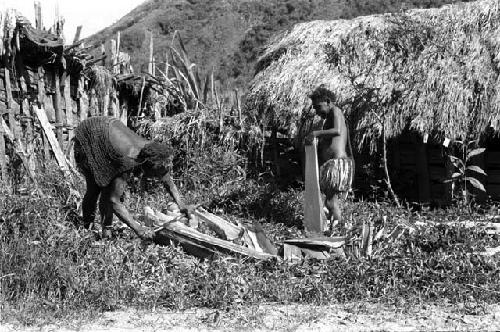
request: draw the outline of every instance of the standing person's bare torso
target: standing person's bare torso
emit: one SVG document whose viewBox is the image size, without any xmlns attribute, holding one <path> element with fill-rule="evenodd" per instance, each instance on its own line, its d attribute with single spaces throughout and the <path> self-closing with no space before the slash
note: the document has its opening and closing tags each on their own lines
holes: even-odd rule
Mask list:
<svg viewBox="0 0 500 332">
<path fill-rule="evenodd" d="M 339 108 L 335 107 L 330 113 L 324 121 L 323 125 L 323 129 L 329 129 L 334 127 L 339 128 L 340 135 L 331 137 L 320 137 L 318 140 L 318 159 L 320 166 L 328 160 L 334 158 L 343 158 L 347 157 L 346 149 L 347 139 L 347 131 L 345 118 L 342 112 Z"/>
</svg>

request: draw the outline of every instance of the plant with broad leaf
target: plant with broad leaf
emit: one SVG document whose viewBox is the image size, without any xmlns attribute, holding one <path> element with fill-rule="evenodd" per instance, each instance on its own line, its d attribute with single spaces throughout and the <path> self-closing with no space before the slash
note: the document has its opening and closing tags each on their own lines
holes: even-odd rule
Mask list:
<svg viewBox="0 0 500 332">
<path fill-rule="evenodd" d="M 464 203 L 468 204 L 469 191 L 467 186 L 471 186 L 481 191 L 486 192 L 486 190 L 483 184 L 476 176 L 479 175 L 487 176 L 486 172 L 479 166 L 472 164 L 472 159 L 484 153 L 485 148 L 477 148 L 477 140 L 467 142 L 463 141 L 454 141 L 459 146 L 461 151 L 461 156 L 459 157 L 450 154 L 448 157 L 455 169 L 450 179 L 445 180 L 446 183 L 452 182 L 456 187 L 456 185 L 460 186 L 462 196 Z"/>
</svg>

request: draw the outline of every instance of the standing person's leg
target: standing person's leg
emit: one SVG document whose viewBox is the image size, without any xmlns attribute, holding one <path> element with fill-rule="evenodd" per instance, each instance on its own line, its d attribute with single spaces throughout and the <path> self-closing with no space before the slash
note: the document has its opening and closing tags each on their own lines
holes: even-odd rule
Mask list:
<svg viewBox="0 0 500 332">
<path fill-rule="evenodd" d="M 335 226 L 335 225 L 340 224 L 341 224 L 342 220 L 340 205 L 340 199 L 338 194 L 334 194 L 332 195 L 328 195 L 325 200 L 325 204 L 328 210 L 328 215 L 327 217 L 330 224 L 329 231 L 331 232 Z"/>
</svg>

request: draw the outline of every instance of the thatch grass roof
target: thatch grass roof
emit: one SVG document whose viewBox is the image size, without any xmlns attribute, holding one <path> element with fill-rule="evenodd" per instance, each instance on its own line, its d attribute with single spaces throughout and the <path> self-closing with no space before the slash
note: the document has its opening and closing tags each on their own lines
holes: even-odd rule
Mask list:
<svg viewBox="0 0 500 332">
<path fill-rule="evenodd" d="M 395 136 L 408 127 L 426 133 L 453 138 L 467 138 L 484 131 L 491 125 L 497 132 L 500 128 L 499 74 L 500 70 L 500 0 L 484 0 L 476 2 L 443 7 L 439 9 L 415 10 L 404 13 L 361 17 L 352 20 L 316 21 L 299 24 L 273 42 L 258 62 L 256 74 L 247 97 L 247 110 L 255 113 L 268 124 L 288 130 L 289 134 L 296 135 L 301 121 L 308 112 L 310 104 L 308 95 L 318 84 L 324 84 L 336 93 L 345 111 L 357 128 L 358 138 L 378 136 L 384 127 L 387 137 Z"/>
</svg>

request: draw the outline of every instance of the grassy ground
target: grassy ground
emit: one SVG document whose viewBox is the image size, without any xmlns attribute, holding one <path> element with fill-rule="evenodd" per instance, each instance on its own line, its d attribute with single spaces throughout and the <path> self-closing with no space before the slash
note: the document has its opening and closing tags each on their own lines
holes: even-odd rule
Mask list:
<svg viewBox="0 0 500 332">
<path fill-rule="evenodd" d="M 500 300 L 498 259 L 477 254 L 485 248 L 500 246 L 498 236 L 487 235 L 477 227 L 469 228 L 449 223 L 459 220 L 479 221 L 485 216 L 461 209 L 412 211 L 394 208 L 391 204 L 357 201 L 346 202 L 345 218 L 358 222 L 387 216 L 387 225 L 405 224 L 418 225 L 418 231 L 411 234 L 405 233 L 399 240 L 384 240 L 375 245 L 375 254 L 373 259 L 333 259 L 326 261 L 307 260 L 293 264 L 281 261 L 256 262 L 251 260 L 224 256 L 202 261 L 187 255 L 179 248 L 144 244 L 126 229 L 118 230 L 114 241 L 99 241 L 96 232 L 79 229 L 77 211 L 79 199 L 65 186 L 65 180 L 54 171 L 44 175 L 41 185 L 51 198 L 42 199 L 29 196 L 2 194 L 0 202 L 0 302 L 3 322 L 14 321 L 27 325 L 46 323 L 64 318 L 91 317 L 97 313 L 116 310 L 120 308 L 185 310 L 192 308 L 227 310 L 266 303 L 328 305 L 358 301 L 376 302 L 399 307 L 443 302 L 464 304 L 474 309 Z M 230 219 L 243 221 L 260 220 L 274 243 L 279 247 L 283 239 L 301 235 L 301 189 L 284 189 L 257 180 L 233 178 L 233 182 L 219 186 L 220 191 L 211 195 L 205 206 Z M 132 193 L 127 203 L 135 213 L 139 213 L 144 203 L 160 208 L 167 200 L 166 192 L 155 190 L 143 195 Z M 188 201 L 197 201 L 203 190 L 190 193 L 185 185 L 182 189 Z"/>
</svg>

